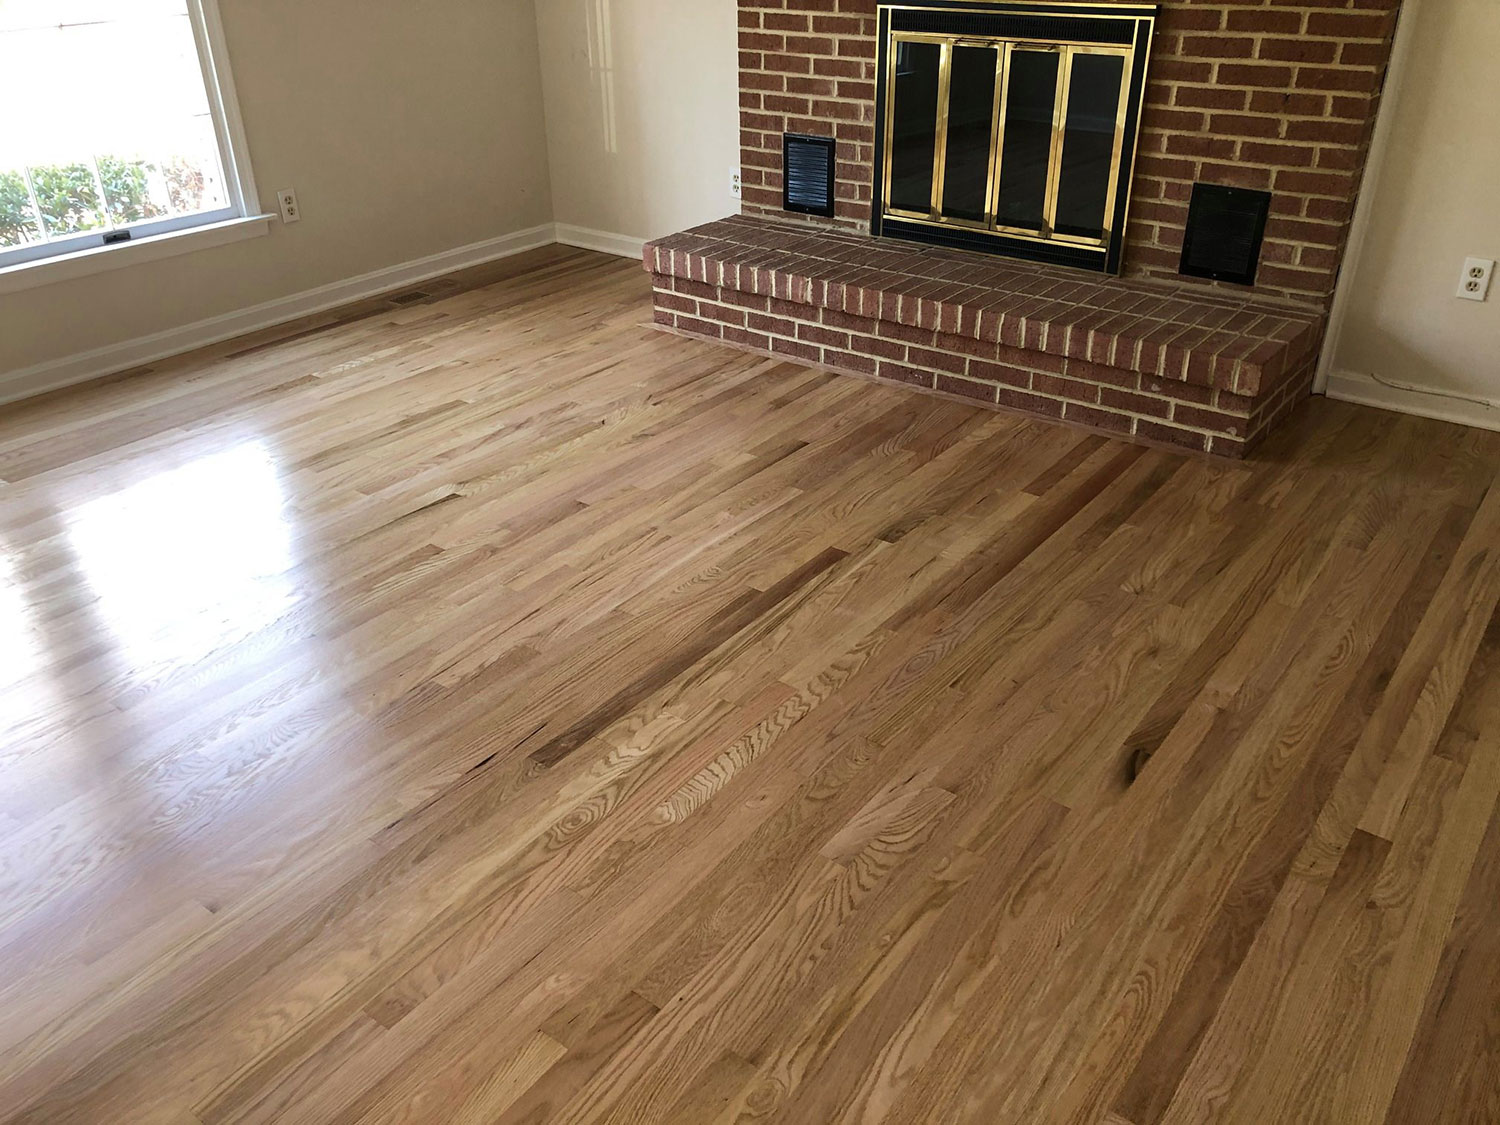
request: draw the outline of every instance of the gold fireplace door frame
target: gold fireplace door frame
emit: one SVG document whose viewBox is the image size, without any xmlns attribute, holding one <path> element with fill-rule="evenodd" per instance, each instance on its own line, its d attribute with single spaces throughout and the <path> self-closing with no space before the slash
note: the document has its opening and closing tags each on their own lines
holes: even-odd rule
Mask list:
<svg viewBox="0 0 1500 1125">
<path fill-rule="evenodd" d="M 898 31 L 888 34 L 882 210 L 884 216 L 940 227 L 983 231 L 1040 242 L 1060 243 L 1102 249 L 1110 244 L 1122 161 L 1126 158 L 1123 145 L 1135 48 L 1131 46 L 1008 37 L 981 37 Z M 1073 60 L 1079 54 L 1116 55 L 1124 59 L 1102 233 L 1098 238 L 1061 234 L 1054 229 Z M 1011 57 L 1020 50 L 1060 53 L 1042 231 L 998 224 L 997 213 Z M 996 75 L 984 223 L 942 215 L 953 51 L 959 46 L 996 50 Z M 898 45 L 903 42 L 930 43 L 941 47 L 931 200 L 927 213 L 889 206 L 892 178 Z"/>
</svg>

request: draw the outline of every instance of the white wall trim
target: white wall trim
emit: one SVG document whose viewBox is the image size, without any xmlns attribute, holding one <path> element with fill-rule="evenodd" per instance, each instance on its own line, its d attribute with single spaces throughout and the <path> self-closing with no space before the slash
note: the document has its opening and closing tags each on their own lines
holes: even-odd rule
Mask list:
<svg viewBox="0 0 1500 1125">
<path fill-rule="evenodd" d="M 564 223 L 556 223 L 556 241 L 562 244 L 635 259 L 642 258 L 646 240 Z"/>
<path fill-rule="evenodd" d="M 1325 394 L 1331 398 L 1489 430 L 1500 430 L 1500 404 L 1491 400 L 1464 399 L 1454 398 L 1442 392 L 1427 392 L 1414 387 L 1398 386 L 1378 381 L 1370 375 L 1335 368 L 1328 372 Z"/>
<path fill-rule="evenodd" d="M 1312 391 L 1336 397 L 1330 389 L 1338 347 L 1346 322 L 1357 272 L 1373 222 L 1373 211 L 1394 130 L 1395 108 L 1403 89 L 1411 55 L 1411 45 L 1422 0 L 1403 0 L 1400 10 L 1373 131 L 1337 282 Z"/>
<path fill-rule="evenodd" d="M 218 0 L 188 0 L 198 17 L 193 23 L 196 38 L 201 33 L 198 46 L 208 93 L 220 119 L 224 135 L 221 142 L 221 155 L 225 162 L 227 184 L 241 213 L 246 216 L 258 215 L 262 211 L 258 187 L 250 161 L 249 146 L 238 101 Z"/>
<path fill-rule="evenodd" d="M 112 345 L 64 357 L 0 375 L 0 405 L 83 382 L 162 359 L 459 270 L 524 252 L 557 242 L 555 226 L 549 223 L 385 268 L 222 315 Z"/>
<path fill-rule="evenodd" d="M 267 214 L 190 227 L 116 244 L 98 246 L 0 268 L 0 294 L 22 291 L 90 275 L 198 251 L 266 235 L 275 216 Z"/>
</svg>

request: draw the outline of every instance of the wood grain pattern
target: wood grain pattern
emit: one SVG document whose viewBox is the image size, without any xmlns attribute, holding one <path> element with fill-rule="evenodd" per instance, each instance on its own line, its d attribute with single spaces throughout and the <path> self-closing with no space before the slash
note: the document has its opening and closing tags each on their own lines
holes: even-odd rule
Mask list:
<svg viewBox="0 0 1500 1125">
<path fill-rule="evenodd" d="M 32 1123 L 656 1123 L 1407 1122 L 1493 1120 L 1500 1112 L 1500 436 L 1315 399 L 1249 463 L 1214 464 L 653 332 L 647 283 L 633 264 L 551 248 L 17 407 L 0 418 L 0 1121 Z"/>
</svg>

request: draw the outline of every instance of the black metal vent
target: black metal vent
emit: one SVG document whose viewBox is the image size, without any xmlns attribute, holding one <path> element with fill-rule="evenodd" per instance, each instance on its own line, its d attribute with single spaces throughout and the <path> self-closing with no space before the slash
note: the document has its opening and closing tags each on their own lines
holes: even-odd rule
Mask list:
<svg viewBox="0 0 1500 1125">
<path fill-rule="evenodd" d="M 786 134 L 784 138 L 784 210 L 832 218 L 835 210 L 835 142 L 833 138 Z"/>
<path fill-rule="evenodd" d="M 1271 197 L 1269 192 L 1196 183 L 1192 193 L 1179 273 L 1185 275 L 1249 285 L 1255 281 Z"/>
<path fill-rule="evenodd" d="M 892 12 L 891 27 L 894 31 L 929 32 L 951 35 L 972 35 L 1059 41 L 1077 41 L 1104 44 L 1130 44 L 1136 31 L 1130 21 L 1117 18 L 1066 17 L 1042 14 L 1035 15 L 914 9 L 906 10 L 898 9 Z"/>
</svg>

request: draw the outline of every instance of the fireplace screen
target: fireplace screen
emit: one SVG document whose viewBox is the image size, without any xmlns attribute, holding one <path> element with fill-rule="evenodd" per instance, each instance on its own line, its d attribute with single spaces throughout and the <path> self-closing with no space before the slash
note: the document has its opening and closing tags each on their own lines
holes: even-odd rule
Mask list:
<svg viewBox="0 0 1500 1125">
<path fill-rule="evenodd" d="M 1034 259 L 1119 272 L 1119 235 L 1123 232 L 1154 7 L 933 2 L 926 6 L 882 6 L 874 233 L 984 249 Z"/>
</svg>

